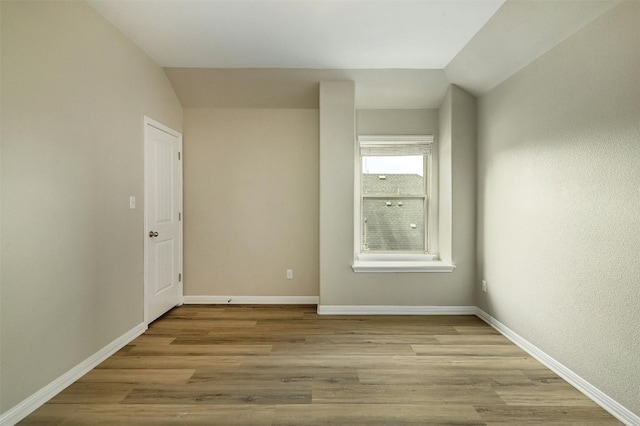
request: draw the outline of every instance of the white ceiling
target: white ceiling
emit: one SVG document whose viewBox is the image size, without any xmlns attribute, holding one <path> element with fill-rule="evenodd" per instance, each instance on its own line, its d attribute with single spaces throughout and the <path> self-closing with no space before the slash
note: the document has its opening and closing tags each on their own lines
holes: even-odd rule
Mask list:
<svg viewBox="0 0 640 426">
<path fill-rule="evenodd" d="M 246 107 L 317 108 L 317 79 L 353 79 L 356 83 L 356 107 L 361 108 L 433 108 L 438 107 L 449 83 L 456 84 L 476 95 L 485 93 L 587 24 L 615 6 L 620 0 L 231 0 L 87 0 L 88 3 L 165 69 L 183 107 Z"/>
<path fill-rule="evenodd" d="M 91 0 L 90 4 L 144 50 L 162 67 L 215 68 L 290 68 L 369 69 L 394 68 L 443 69 L 503 4 L 505 0 L 458 0 L 454 1 L 418 0 L 249 0 L 219 1 L 165 0 L 161 1 Z"/>
</svg>

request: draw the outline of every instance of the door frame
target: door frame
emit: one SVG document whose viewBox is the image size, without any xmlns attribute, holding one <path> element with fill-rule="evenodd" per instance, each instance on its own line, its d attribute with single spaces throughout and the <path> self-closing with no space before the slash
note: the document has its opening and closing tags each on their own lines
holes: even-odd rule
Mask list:
<svg viewBox="0 0 640 426">
<path fill-rule="evenodd" d="M 167 133 L 178 138 L 180 160 L 178 163 L 178 204 L 179 202 L 178 210 L 182 216 L 179 221 L 179 235 L 178 239 L 179 249 L 179 272 L 182 278 L 178 282 L 180 296 L 179 305 L 184 304 L 184 285 L 183 262 L 183 222 L 182 218 L 184 214 L 183 207 L 183 175 L 182 148 L 183 141 L 182 134 L 157 121 L 144 115 L 144 122 L 143 159 L 144 165 L 143 169 L 144 177 L 144 230 L 143 234 L 144 260 L 143 305 L 143 318 L 145 327 L 149 326 L 149 312 L 148 305 L 149 301 L 148 282 L 148 267 L 149 245 L 150 240 L 147 235 L 150 231 L 148 221 L 148 195 L 147 188 L 148 154 L 147 150 L 149 135 L 148 130 L 150 126 Z"/>
</svg>

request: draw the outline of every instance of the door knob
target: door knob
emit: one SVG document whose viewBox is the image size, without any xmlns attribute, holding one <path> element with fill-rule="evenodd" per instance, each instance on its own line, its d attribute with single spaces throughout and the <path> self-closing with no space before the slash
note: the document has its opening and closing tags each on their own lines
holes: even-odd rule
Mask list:
<svg viewBox="0 0 640 426">
<path fill-rule="evenodd" d="M 159 233 L 158 235 L 158 232 L 151 231 L 149 232 L 149 236 L 150 238 L 157 237 L 158 237 Z"/>
</svg>

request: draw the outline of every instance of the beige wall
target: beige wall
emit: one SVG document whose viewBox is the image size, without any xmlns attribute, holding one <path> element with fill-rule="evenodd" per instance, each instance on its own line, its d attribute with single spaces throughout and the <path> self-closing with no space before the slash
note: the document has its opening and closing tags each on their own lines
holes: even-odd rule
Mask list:
<svg viewBox="0 0 640 426">
<path fill-rule="evenodd" d="M 478 305 L 510 328 L 635 413 L 640 414 L 639 372 L 640 368 L 640 263 L 638 255 L 640 243 L 640 87 L 640 2 L 625 2 L 580 31 L 479 100 L 479 267 L 477 279 L 487 278 L 488 294 L 478 291 Z"/>
<path fill-rule="evenodd" d="M 185 109 L 184 119 L 185 211 L 185 296 L 318 296 L 318 109 Z M 286 269 L 293 269 L 293 280 L 286 280 Z"/>
<path fill-rule="evenodd" d="M 437 137 L 438 123 L 438 110 L 432 109 L 358 109 L 356 112 L 356 133 L 363 135 L 410 135 L 431 134 Z"/>
<path fill-rule="evenodd" d="M 462 225 L 453 239 L 461 242 L 466 239 L 467 246 L 454 253 L 454 261 L 457 267 L 453 273 L 354 273 L 351 268 L 353 260 L 354 216 L 354 172 L 355 158 L 354 135 L 356 124 L 354 105 L 354 84 L 349 81 L 321 82 L 320 92 L 320 302 L 323 306 L 358 305 L 415 306 L 474 306 L 473 279 L 475 268 L 474 230 Z M 358 132 L 367 133 L 375 131 L 394 133 L 401 131 L 398 125 L 404 123 L 411 127 L 410 132 L 438 134 L 438 110 L 420 110 L 416 112 L 380 110 L 376 111 L 358 110 Z M 452 144 L 459 144 L 459 149 L 466 150 L 475 143 L 475 137 L 470 137 L 465 127 L 452 119 L 448 122 L 456 136 L 460 131 L 465 136 L 452 138 Z M 458 164 L 454 158 L 454 179 L 460 179 L 460 185 L 474 187 L 474 168 L 465 168 L 467 161 Z M 473 225 L 475 216 L 472 198 L 459 211 L 459 217 Z M 461 106 L 450 106 L 457 120 L 473 120 L 468 109 Z M 451 102 L 459 102 L 458 98 Z"/>
<path fill-rule="evenodd" d="M 0 411 L 5 412 L 143 321 L 143 116 L 147 115 L 177 130 L 181 130 L 182 113 L 180 105 L 163 71 L 84 2 L 4 2 L 0 2 L 2 13 L 2 164 L 1 377 Z M 137 196 L 138 208 L 130 211 L 128 203 L 129 196 Z"/>
</svg>

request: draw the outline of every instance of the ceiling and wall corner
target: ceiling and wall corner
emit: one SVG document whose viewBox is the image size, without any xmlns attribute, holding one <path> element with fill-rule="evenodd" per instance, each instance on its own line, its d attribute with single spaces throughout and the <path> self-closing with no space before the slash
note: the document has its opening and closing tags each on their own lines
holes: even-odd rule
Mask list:
<svg viewBox="0 0 640 426">
<path fill-rule="evenodd" d="M 609 1 L 507 1 L 495 14 L 490 21 L 477 32 L 475 36 L 456 56 L 445 68 L 448 81 L 461 87 L 476 96 L 484 94 L 519 71 L 583 27 L 615 6 L 621 1 Z"/>
<path fill-rule="evenodd" d="M 213 1 L 182 1 L 172 0 L 154 3 L 119 0 L 87 0 L 94 8 L 165 69 L 183 106 L 189 108 L 318 108 L 318 81 L 350 79 L 356 82 L 356 109 L 401 108 L 439 108 L 449 84 L 455 84 L 477 96 L 485 93 L 587 24 L 616 5 L 620 0 L 534 2 L 509 0 L 403 2 L 401 7 L 394 1 L 369 1 L 365 2 L 325 1 L 286 2 L 273 0 L 223 2 Z"/>
<path fill-rule="evenodd" d="M 319 81 L 350 80 L 357 82 L 355 105 L 357 109 L 429 109 L 439 105 L 448 87 L 448 83 L 444 70 L 392 69 L 336 69 L 232 68 L 216 69 L 194 68 L 165 68 L 166 73 L 174 88 L 184 108 L 292 108 L 317 109 L 319 104 Z"/>
</svg>

